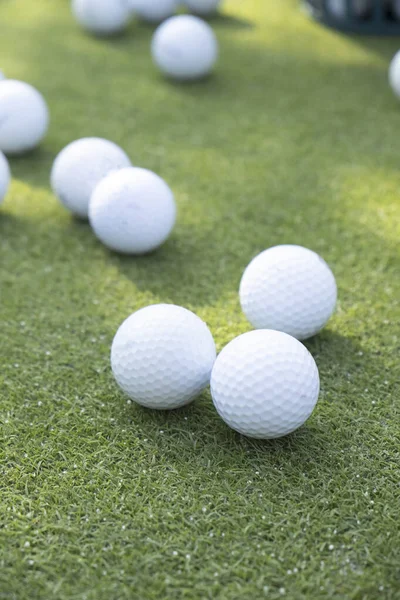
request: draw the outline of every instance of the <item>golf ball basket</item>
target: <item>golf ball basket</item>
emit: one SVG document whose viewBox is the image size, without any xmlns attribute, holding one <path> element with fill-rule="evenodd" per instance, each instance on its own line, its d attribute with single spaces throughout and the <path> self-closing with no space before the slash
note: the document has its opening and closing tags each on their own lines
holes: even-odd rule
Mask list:
<svg viewBox="0 0 400 600">
<path fill-rule="evenodd" d="M 305 7 L 312 17 L 324 24 L 337 30 L 361 34 L 378 35 L 400 35 L 400 0 L 304 0 Z"/>
</svg>

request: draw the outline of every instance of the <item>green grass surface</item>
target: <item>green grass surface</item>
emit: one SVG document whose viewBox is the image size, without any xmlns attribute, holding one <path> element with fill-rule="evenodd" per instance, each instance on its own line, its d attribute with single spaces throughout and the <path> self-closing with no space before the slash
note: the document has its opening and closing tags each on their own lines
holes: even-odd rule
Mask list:
<svg viewBox="0 0 400 600">
<path fill-rule="evenodd" d="M 0 214 L 0 392 L 0 600 L 260 599 L 399 599 L 400 331 L 399 278 L 400 194 L 399 149 L 400 107 L 387 87 L 387 62 L 397 48 L 395 40 L 351 38 L 323 29 L 304 18 L 295 0 L 227 0 L 224 15 L 213 22 L 221 44 L 221 59 L 214 77 L 198 84 L 178 85 L 165 81 L 152 66 L 149 50 L 152 29 L 134 24 L 121 39 L 100 41 L 83 34 L 71 19 L 67 0 L 2 0 L 0 7 L 0 65 L 9 76 L 29 81 L 43 92 L 51 108 L 52 126 L 43 146 L 29 156 L 11 160 L 14 181 Z M 209 323 L 219 348 L 249 327 L 240 311 L 237 290 L 242 271 L 254 254 L 276 243 L 301 243 L 323 254 L 337 276 L 340 300 L 337 313 L 323 333 L 307 343 L 320 368 L 322 387 L 319 405 L 307 425 L 289 438 L 271 442 L 250 441 L 229 430 L 214 412 L 208 391 L 190 407 L 165 415 L 131 405 L 116 387 L 110 371 L 109 348 L 118 324 L 133 311 L 152 302 L 173 302 L 191 308 Z M 49 187 L 49 172 L 55 155 L 72 139 L 93 135 L 109 138 L 123 146 L 135 164 L 155 170 L 173 187 L 179 207 L 179 222 L 170 240 L 157 252 L 144 258 L 122 258 L 105 250 L 93 237 L 87 224 L 73 220 L 54 198 Z"/>
</svg>

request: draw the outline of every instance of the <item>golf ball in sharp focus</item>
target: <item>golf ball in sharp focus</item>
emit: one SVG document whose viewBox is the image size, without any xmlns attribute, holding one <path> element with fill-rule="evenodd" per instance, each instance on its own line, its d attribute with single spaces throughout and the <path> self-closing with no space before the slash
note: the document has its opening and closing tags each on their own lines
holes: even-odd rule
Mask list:
<svg viewBox="0 0 400 600">
<path fill-rule="evenodd" d="M 192 15 L 180 15 L 169 19 L 159 26 L 153 37 L 152 44 L 152 53 L 154 62 L 165 75 L 180 80 L 191 80 L 201 78 L 210 73 L 217 59 L 218 53 L 218 44 L 215 34 L 209 25 L 201 19 Z"/>
<path fill-rule="evenodd" d="M 284 332 L 300 340 L 311 337 L 321 330 L 334 312 L 337 298 L 337 289 L 334 276 L 327 264 L 318 254 L 306 248 L 294 245 L 282 245 L 267 249 L 252 260 L 243 274 L 239 292 L 242 309 L 250 323 L 257 329 L 273 329 Z"/>
<path fill-rule="evenodd" d="M 124 30 L 128 24 L 131 14 L 128 0 L 72 0 L 72 11 L 77 21 L 83 28 L 92 33 L 98 35 L 112 35 L 120 32 Z"/>
<path fill-rule="evenodd" d="M 277 438 L 289 434 L 299 428 L 310 416 L 317 402 L 319 393 L 319 376 L 318 369 L 313 358 L 306 348 L 296 339 L 284 333 L 270 330 L 258 330 L 243 334 L 228 344 L 217 358 L 212 371 L 211 382 L 211 392 L 214 404 L 221 418 L 232 428 L 240 433 L 249 437 L 264 439 Z"/>
<path fill-rule="evenodd" d="M 5 197 L 10 183 L 11 175 L 9 165 L 7 160 L 4 154 L 0 151 L 0 204 L 2 203 Z"/>
<path fill-rule="evenodd" d="M 112 370 L 118 384 L 127 395 L 138 404 L 153 409 L 174 409 L 187 404 L 193 400 L 209 385 L 211 372 L 216 356 L 215 342 L 207 326 L 198 316 L 186 309 L 175 305 L 159 304 L 146 307 L 134 313 L 119 328 L 112 344 L 111 357 Z"/>
<path fill-rule="evenodd" d="M 80 218 L 88 218 L 89 200 L 95 188 L 101 180 L 111 172 L 131 165 L 129 158 L 121 148 L 112 142 L 99 138 L 82 138 L 71 143 L 64 148 L 55 159 L 51 174 L 51 183 L 53 191 L 67 209 Z"/>
<path fill-rule="evenodd" d="M 167 184 L 156 174 L 146 169 L 130 167 L 119 171 L 108 176 L 97 186 L 90 200 L 89 213 L 89 220 L 95 234 L 106 246 L 115 251 L 127 254 L 144 254 L 157 248 L 168 238 L 174 226 L 176 218 L 176 206 L 173 194 Z"/>
<path fill-rule="evenodd" d="M 389 82 L 393 92 L 400 99 L 400 51 L 398 51 L 393 58 L 390 64 L 389 73 Z"/>
<path fill-rule="evenodd" d="M 49 112 L 43 96 L 33 87 L 25 82 L 9 79 L 5 79 L 0 82 L 0 150 L 7 154 L 21 154 L 33 149 L 41 142 L 47 131 L 49 123 Z"/>
<path fill-rule="evenodd" d="M 216 13 L 219 8 L 221 4 L 222 0 L 184 0 L 184 4 L 188 9 L 190 11 L 198 15 L 203 16 L 208 16 Z"/>
<path fill-rule="evenodd" d="M 156 23 L 160 22 L 172 16 L 176 11 L 178 4 L 178 0 L 128 0 L 130 4 L 131 9 L 136 16 L 145 21 Z"/>
</svg>

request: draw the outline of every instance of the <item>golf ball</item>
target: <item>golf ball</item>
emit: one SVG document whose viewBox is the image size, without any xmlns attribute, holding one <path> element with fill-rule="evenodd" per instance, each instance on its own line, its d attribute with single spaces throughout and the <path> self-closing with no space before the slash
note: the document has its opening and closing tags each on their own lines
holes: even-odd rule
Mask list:
<svg viewBox="0 0 400 600">
<path fill-rule="evenodd" d="M 180 15 L 169 19 L 159 26 L 153 37 L 152 44 L 152 53 L 154 62 L 165 75 L 180 80 L 189 80 L 201 78 L 210 73 L 217 59 L 218 53 L 218 44 L 214 33 L 210 26 L 201 19 L 191 15 Z"/>
<path fill-rule="evenodd" d="M 389 82 L 393 92 L 400 99 L 400 51 L 398 51 L 393 58 L 390 64 L 389 71 Z"/>
<path fill-rule="evenodd" d="M 100 241 L 112 250 L 127 254 L 142 254 L 152 251 L 166 241 L 174 226 L 176 218 L 176 206 L 173 194 L 167 184 L 156 174 L 146 169 L 130 167 L 111 174 L 103 180 L 96 188 L 91 198 L 89 208 L 89 218 L 93 231 Z"/>
<path fill-rule="evenodd" d="M 367 18 L 372 14 L 373 0 L 351 0 L 349 5 L 350 7 L 350 14 L 360 19 Z M 338 19 L 343 19 L 347 17 L 347 12 L 348 0 L 327 0 L 326 6 L 329 13 L 333 16 Z"/>
<path fill-rule="evenodd" d="M 317 402 L 319 393 L 319 373 L 314 359 L 305 347 L 296 339 L 284 333 L 270 330 L 258 330 L 243 334 L 228 344 L 217 358 L 212 371 L 211 382 L 211 392 L 213 401 L 217 411 L 226 424 L 240 433 L 249 437 L 265 439 L 276 438 L 289 434 L 299 428 L 310 416 Z"/>
<path fill-rule="evenodd" d="M 129 0 L 131 9 L 136 16 L 145 21 L 156 23 L 160 22 L 172 16 L 176 12 L 178 1 L 176 0 Z"/>
<path fill-rule="evenodd" d="M 337 298 L 337 289 L 334 275 L 324 260 L 316 253 L 306 248 L 294 245 L 281 245 L 266 250 L 254 258 L 247 267 L 241 280 L 239 293 L 242 309 L 250 323 L 257 329 L 272 329 L 284 332 L 300 340 L 311 337 L 321 330 L 334 312 Z"/>
<path fill-rule="evenodd" d="M 39 144 L 47 132 L 49 121 L 49 112 L 45 101 L 41 94 L 32 86 L 21 81 L 5 79 L 0 82 L 0 150 L 7 154 L 21 154 L 31 150 Z"/>
<path fill-rule="evenodd" d="M 11 175 L 9 165 L 7 160 L 4 154 L 0 151 L 0 204 L 2 203 L 5 197 L 10 183 Z"/>
<path fill-rule="evenodd" d="M 212 14 L 216 13 L 221 4 L 221 0 L 184 0 L 184 5 L 192 12 L 198 15 L 203 16 L 208 16 Z"/>
<path fill-rule="evenodd" d="M 55 194 L 66 208 L 80 218 L 88 218 L 89 200 L 95 188 L 101 180 L 111 172 L 131 165 L 129 158 L 121 148 L 112 142 L 99 138 L 82 138 L 71 143 L 64 148 L 55 159 L 51 174 L 51 185 Z"/>
<path fill-rule="evenodd" d="M 216 356 L 215 342 L 207 326 L 198 316 L 186 309 L 175 305 L 159 304 L 146 307 L 134 313 L 119 328 L 112 344 L 111 357 L 112 370 L 118 384 L 127 395 L 137 403 L 148 408 L 165 410 L 177 408 L 187 404 L 193 400 L 209 385 L 211 372 Z"/>
<path fill-rule="evenodd" d="M 125 29 L 128 24 L 131 14 L 130 8 L 127 0 L 72 0 L 72 12 L 77 21 L 83 28 L 92 33 L 98 35 L 111 35 L 119 33 Z"/>
</svg>

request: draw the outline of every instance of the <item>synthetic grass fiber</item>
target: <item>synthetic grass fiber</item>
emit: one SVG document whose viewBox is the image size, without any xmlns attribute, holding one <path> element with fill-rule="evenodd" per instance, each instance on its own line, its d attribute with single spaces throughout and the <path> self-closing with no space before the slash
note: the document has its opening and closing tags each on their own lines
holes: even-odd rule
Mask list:
<svg viewBox="0 0 400 600">
<path fill-rule="evenodd" d="M 399 105 L 387 86 L 387 63 L 397 49 L 396 40 L 347 37 L 310 22 L 294 0 L 227 0 L 223 15 L 212 22 L 221 44 L 221 57 L 215 74 L 205 81 L 186 85 L 168 82 L 153 68 L 149 51 L 152 28 L 134 23 L 123 37 L 101 41 L 83 33 L 72 20 L 67 0 L 2 0 L 0 7 L 0 64 L 7 75 L 36 85 L 50 104 L 52 122 L 48 137 L 37 152 L 10 160 L 14 183 L 0 213 L 0 359 L 1 363 L 0 592 L 1 600 L 272 599 L 399 599 L 400 320 L 399 240 L 400 236 Z M 132 311 L 154 302 L 178 303 L 195 311 L 212 328 L 219 350 L 235 336 L 250 329 L 240 309 L 237 292 L 241 274 L 252 257 L 265 248 L 280 243 L 297 243 L 314 249 L 328 261 L 338 279 L 339 309 L 325 331 L 307 343 L 320 369 L 322 388 L 318 408 L 305 426 L 289 438 L 268 442 L 252 441 L 235 434 L 217 417 L 208 391 L 190 407 L 171 413 L 152 412 L 131 404 L 118 389 L 110 371 L 109 348 L 117 327 Z M 145 258 L 119 257 L 98 244 L 87 224 L 73 219 L 50 193 L 49 174 L 54 157 L 69 141 L 86 136 L 103 136 L 123 146 L 135 164 L 157 171 L 175 191 L 179 212 L 177 228 L 165 246 Z"/>
</svg>

